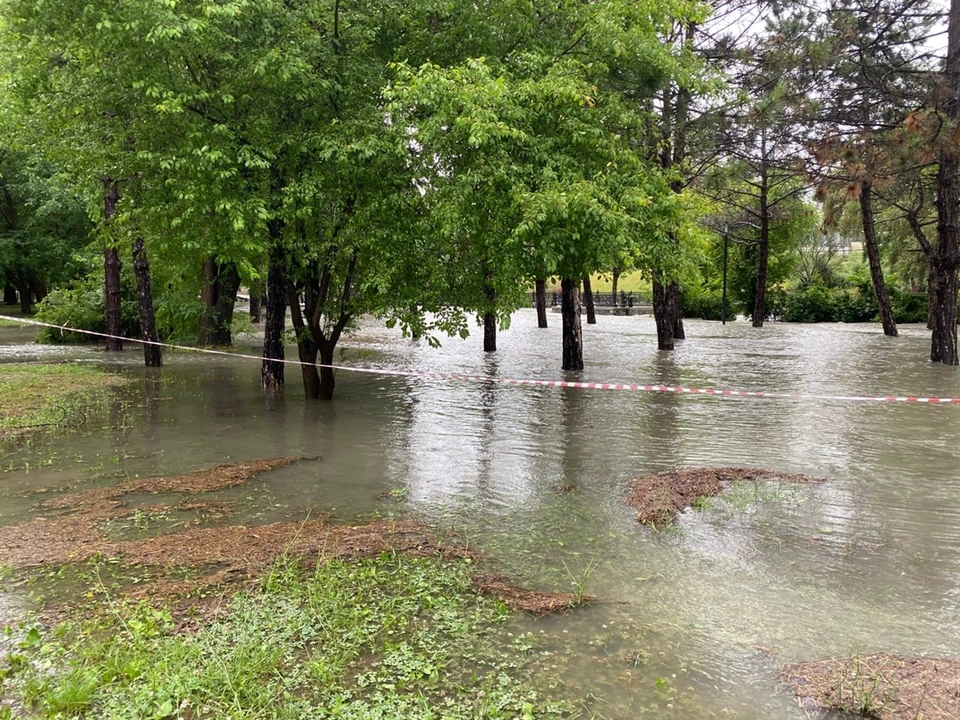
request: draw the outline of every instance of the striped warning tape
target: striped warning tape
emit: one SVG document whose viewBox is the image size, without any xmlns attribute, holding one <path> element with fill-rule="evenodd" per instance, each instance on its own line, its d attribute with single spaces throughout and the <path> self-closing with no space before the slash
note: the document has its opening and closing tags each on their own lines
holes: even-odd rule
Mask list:
<svg viewBox="0 0 960 720">
<path fill-rule="evenodd" d="M 670 393 L 686 395 L 721 397 L 744 397 L 778 399 L 839 401 L 871 403 L 909 403 L 939 405 L 960 404 L 960 397 L 879 396 L 828 394 L 813 394 L 722 389 L 643 384 L 603 383 L 560 380 L 525 379 L 470 375 L 466 374 L 335 365 L 317 365 L 347 372 L 386 376 L 411 377 L 429 380 L 466 382 L 525 386 L 639 392 Z M 195 347 L 117 336 L 24 318 L 0 315 L 0 320 L 43 327 L 107 339 L 119 339 L 123 341 L 156 346 L 188 352 L 262 361 L 262 356 Z M 292 365 L 310 365 L 299 360 L 286 359 L 277 361 Z"/>
</svg>

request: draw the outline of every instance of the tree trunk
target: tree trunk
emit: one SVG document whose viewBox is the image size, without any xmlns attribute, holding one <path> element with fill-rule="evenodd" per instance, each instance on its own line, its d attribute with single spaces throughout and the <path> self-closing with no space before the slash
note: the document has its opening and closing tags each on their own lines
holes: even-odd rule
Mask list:
<svg viewBox="0 0 960 720">
<path fill-rule="evenodd" d="M 653 284 L 653 308 L 657 332 L 658 350 L 673 350 L 675 346 L 674 333 L 676 325 L 672 299 L 673 295 L 669 290 L 669 285 L 665 286 L 660 280 L 654 279 Z"/>
<path fill-rule="evenodd" d="M 286 289 L 283 274 L 282 261 L 283 263 L 282 251 L 275 246 L 270 253 L 267 280 L 266 309 L 265 313 L 263 359 L 261 371 L 261 382 L 264 388 L 281 388 L 284 383 L 284 346 L 283 337 L 285 329 L 286 311 Z M 278 221 L 270 222 L 271 238 L 277 243 L 280 230 Z"/>
<path fill-rule="evenodd" d="M 596 316 L 593 297 L 591 280 L 589 275 L 585 275 L 583 279 L 583 284 L 584 298 L 587 317 L 587 324 L 596 324 Z"/>
<path fill-rule="evenodd" d="M 333 398 L 335 386 L 335 373 L 332 367 L 333 363 L 335 346 L 335 342 L 326 342 L 320 345 L 320 376 L 319 399 L 326 400 L 330 400 Z"/>
<path fill-rule="evenodd" d="M 298 338 L 298 356 L 301 363 L 301 368 L 305 397 L 314 400 L 319 399 L 321 395 L 321 382 L 317 366 L 318 346 L 306 333 L 302 333 L 302 337 Z"/>
<path fill-rule="evenodd" d="M 942 107 L 948 120 L 946 137 L 941 140 L 938 163 L 936 208 L 937 215 L 938 242 L 931 264 L 936 303 L 932 309 L 933 324 L 931 350 L 931 361 L 954 366 L 958 364 L 957 328 L 958 276 L 960 265 L 960 185 L 958 178 L 960 151 L 952 134 L 960 118 L 960 0 L 951 0 L 948 24 L 948 40 L 947 57 L 943 72 L 944 84 L 944 99 Z"/>
<path fill-rule="evenodd" d="M 612 269 L 612 287 L 613 305 L 617 307 L 618 284 L 621 273 L 620 269 L 616 267 Z"/>
<path fill-rule="evenodd" d="M 20 279 L 17 284 L 17 290 L 19 294 L 20 305 L 22 314 L 30 314 L 33 312 L 32 301 L 32 295 L 29 284 L 26 280 Z"/>
<path fill-rule="evenodd" d="M 670 302 L 674 319 L 673 335 L 675 340 L 681 340 L 685 339 L 685 332 L 682 315 L 682 307 L 680 295 L 680 288 L 678 282 L 674 281 L 670 283 L 668 290 Z"/>
<path fill-rule="evenodd" d="M 258 283 L 250 288 L 250 296 L 249 311 L 252 323 L 257 324 L 261 323 L 261 289 L 258 281 Z"/>
<path fill-rule="evenodd" d="M 927 329 L 933 330 L 935 325 L 934 319 L 937 307 L 936 288 L 936 272 L 933 264 L 928 257 L 928 312 Z"/>
<path fill-rule="evenodd" d="M 48 295 L 48 291 L 46 283 L 43 278 L 39 273 L 31 272 L 29 278 L 30 291 L 33 297 L 35 304 L 39 304 Z"/>
<path fill-rule="evenodd" d="M 562 370 L 582 370 L 583 366 L 581 315 L 581 309 L 578 286 L 579 284 L 573 278 L 563 277 L 561 281 L 561 300 L 563 359 Z"/>
<path fill-rule="evenodd" d="M 485 352 L 494 352 L 497 348 L 497 332 L 496 315 L 494 309 L 497 297 L 495 289 L 488 284 L 484 285 L 484 293 L 487 300 L 488 306 L 483 318 L 484 336 L 483 348 Z M 491 276 L 489 272 L 485 275 L 485 283 L 488 282 Z"/>
<path fill-rule="evenodd" d="M 5 283 L 4 288 L 3 301 L 5 305 L 9 306 L 16 305 L 18 301 L 18 296 L 16 288 L 11 283 Z"/>
<path fill-rule="evenodd" d="M 882 326 L 886 336 L 896 337 L 898 333 L 889 296 L 886 290 L 875 227 L 875 222 L 872 204 L 872 187 L 869 181 L 862 181 L 859 201 L 860 205 L 862 226 L 864 235 L 864 244 L 867 255 L 875 298 L 878 304 Z"/>
<path fill-rule="evenodd" d="M 548 320 L 547 318 L 545 280 L 538 277 L 535 281 L 535 303 L 539 328 L 548 328 Z"/>
<path fill-rule="evenodd" d="M 218 264 L 213 257 L 206 257 L 204 261 L 203 271 L 204 279 L 201 295 L 203 310 L 200 318 L 199 331 L 199 344 L 211 346 L 228 346 L 232 344 L 231 328 L 236 297 L 240 283 L 240 276 L 234 263 Z"/>
<path fill-rule="evenodd" d="M 117 352 L 122 351 L 122 339 L 121 282 L 121 261 L 116 247 L 107 247 L 104 251 L 105 293 L 105 321 L 107 338 L 105 348 L 107 352 Z M 104 191 L 104 221 L 108 223 L 115 213 L 120 198 L 117 180 L 105 179 L 103 183 Z"/>
<path fill-rule="evenodd" d="M 143 237 L 138 235 L 134 241 L 132 251 L 133 264 L 137 287 L 139 316 L 141 328 L 141 337 L 145 342 L 143 346 L 145 367 L 160 367 L 162 363 L 161 349 L 158 344 L 159 340 L 157 331 L 154 305 L 153 301 L 150 268 Z"/>
</svg>

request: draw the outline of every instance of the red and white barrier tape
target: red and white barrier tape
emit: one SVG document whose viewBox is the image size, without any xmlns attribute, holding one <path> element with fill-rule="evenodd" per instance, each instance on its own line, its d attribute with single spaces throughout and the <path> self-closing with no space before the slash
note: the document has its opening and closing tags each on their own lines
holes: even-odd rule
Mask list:
<svg viewBox="0 0 960 720">
<path fill-rule="evenodd" d="M 950 404 L 960 405 L 960 397 L 870 396 L 827 394 L 810 394 L 654 385 L 506 378 L 449 373 L 371 368 L 336 365 L 325 365 L 317 363 L 315 367 L 327 367 L 341 371 L 387 376 L 412 377 L 431 380 L 468 382 L 525 386 L 640 392 L 651 392 L 720 397 L 746 397 L 780 399 L 842 401 L 872 403 L 891 402 L 943 405 Z M 68 327 L 25 318 L 0 315 L 0 320 L 78 333 L 105 339 L 119 339 L 125 342 L 158 346 L 170 349 L 242 359 L 262 361 L 262 356 L 142 340 Z M 285 359 L 273 361 L 294 365 L 310 365 L 298 360 Z"/>
</svg>

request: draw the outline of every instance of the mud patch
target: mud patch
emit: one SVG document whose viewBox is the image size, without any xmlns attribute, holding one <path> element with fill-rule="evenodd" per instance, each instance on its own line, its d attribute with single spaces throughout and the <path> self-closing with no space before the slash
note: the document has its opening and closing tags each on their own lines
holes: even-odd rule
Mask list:
<svg viewBox="0 0 960 720">
<path fill-rule="evenodd" d="M 727 467 L 703 467 L 664 472 L 642 476 L 630 482 L 627 503 L 636 510 L 638 522 L 656 527 L 672 522 L 679 513 L 695 505 L 699 499 L 718 495 L 728 484 L 739 481 L 776 481 L 796 483 L 820 483 L 826 479 L 798 474 L 780 473 L 762 469 Z"/>
<path fill-rule="evenodd" d="M 824 709 L 835 710 L 881 720 L 954 720 L 960 717 L 960 660 L 912 658 L 881 654 L 839 659 L 831 659 L 785 666 L 781 671 L 781 679 L 791 686 L 796 696 L 806 704 Z"/>
<path fill-rule="evenodd" d="M 521 587 L 499 575 L 491 574 L 480 574 L 472 577 L 471 582 L 480 593 L 494 596 L 501 600 L 506 606 L 514 610 L 523 611 L 539 617 L 560 611 L 571 609 L 588 603 L 594 599 L 592 596 L 580 596 L 570 593 L 551 593 L 531 590 Z"/>
<path fill-rule="evenodd" d="M 216 509 L 214 505 L 188 501 L 172 506 L 151 506 L 134 509 L 127 506 L 124 498 L 131 493 L 175 493 L 192 494 L 203 493 L 242 485 L 258 474 L 289 465 L 302 458 L 282 457 L 227 465 L 177 476 L 144 478 L 107 487 L 75 492 L 47 499 L 40 503 L 41 510 L 50 511 L 50 516 L 38 517 L 13 525 L 0 528 L 0 564 L 16 568 L 85 561 L 97 554 L 116 555 L 126 543 L 112 543 L 105 539 L 100 527 L 105 521 L 126 518 L 137 512 L 156 513 L 171 509 L 200 511 Z"/>
</svg>

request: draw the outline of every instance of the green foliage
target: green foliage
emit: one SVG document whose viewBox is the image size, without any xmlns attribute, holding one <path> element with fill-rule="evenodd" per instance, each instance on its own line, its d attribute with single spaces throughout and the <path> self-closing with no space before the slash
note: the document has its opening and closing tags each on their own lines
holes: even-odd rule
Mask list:
<svg viewBox="0 0 960 720">
<path fill-rule="evenodd" d="M 692 287 L 684 284 L 681 291 L 681 304 L 683 317 L 698 318 L 709 320 L 723 320 L 723 305 L 722 290 L 704 287 Z M 726 320 L 731 321 L 736 319 L 736 313 L 731 304 L 731 298 L 728 296 Z"/>
<path fill-rule="evenodd" d="M 782 307 L 777 314 L 778 319 L 787 322 L 802 322 L 806 323 L 829 322 L 856 323 L 875 322 L 879 320 L 878 306 L 869 285 L 851 288 L 827 288 L 822 285 L 813 285 L 787 294 Z M 896 323 L 925 323 L 927 319 L 927 298 L 925 294 L 908 293 L 893 287 L 888 287 Z"/>
<path fill-rule="evenodd" d="M 103 273 L 101 269 L 67 286 L 53 290 L 38 306 L 37 319 L 52 324 L 101 333 L 106 331 L 104 307 L 104 286 Z M 123 336 L 139 338 L 140 326 L 135 285 L 132 276 L 125 272 L 121 276 L 121 303 Z M 38 343 L 103 343 L 101 338 L 80 333 L 73 333 L 45 327 L 38 335 Z"/>
<path fill-rule="evenodd" d="M 545 701 L 535 689 L 535 679 L 527 659 L 495 631 L 510 613 L 498 601 L 481 598 L 470 588 L 469 565 L 386 555 L 374 560 L 321 563 L 311 575 L 293 566 L 279 565 L 255 592 L 235 596 L 220 619 L 204 623 L 196 633 L 177 634 L 170 614 L 143 603 L 114 606 L 97 619 L 57 630 L 23 643 L 16 668 L 8 661 L 8 689 L 15 689 L 37 717 L 107 717 L 119 720 L 181 716 L 305 719 L 330 716 L 359 720 L 382 718 L 525 718 L 559 716 L 570 708 Z"/>
</svg>

